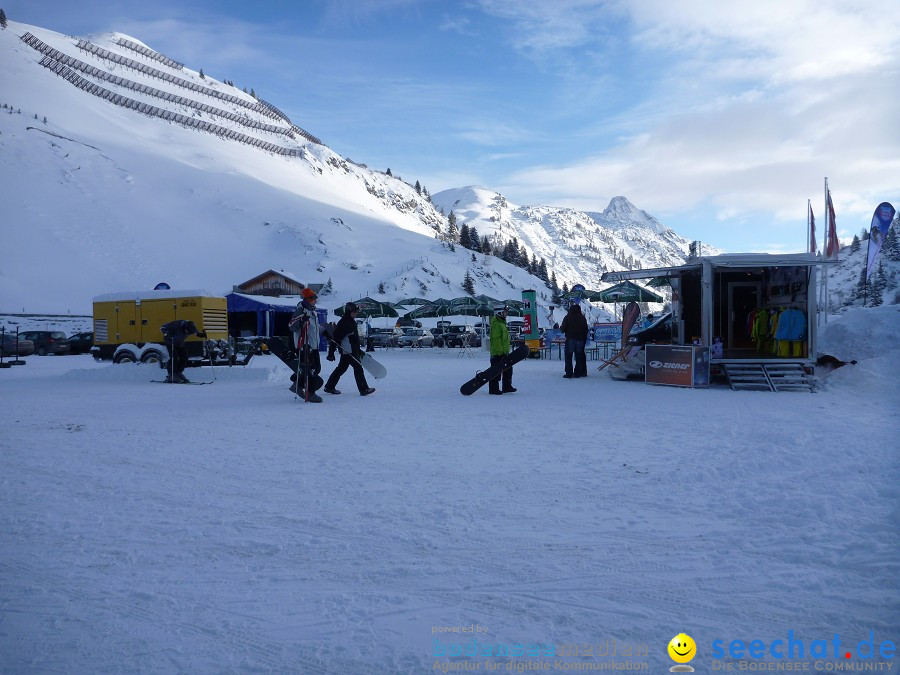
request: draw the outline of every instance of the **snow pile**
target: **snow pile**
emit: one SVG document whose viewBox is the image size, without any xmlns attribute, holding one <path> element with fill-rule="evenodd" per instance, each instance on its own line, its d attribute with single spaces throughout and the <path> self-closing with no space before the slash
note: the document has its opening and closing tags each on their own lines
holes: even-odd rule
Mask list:
<svg viewBox="0 0 900 675">
<path fill-rule="evenodd" d="M 876 308 L 850 308 L 841 314 L 828 316 L 828 323 L 819 327 L 818 347 L 821 354 L 829 354 L 843 361 L 870 359 L 889 355 L 900 350 L 900 305 L 883 305 Z"/>
<path fill-rule="evenodd" d="M 832 355 L 843 361 L 858 361 L 855 365 L 849 364 L 826 375 L 823 379 L 826 388 L 845 387 L 862 394 L 870 393 L 873 401 L 887 401 L 896 399 L 897 385 L 900 380 L 900 306 L 883 306 L 875 308 L 851 308 L 837 316 L 829 315 L 829 323 L 822 328 L 819 341 L 820 353 Z"/>
</svg>

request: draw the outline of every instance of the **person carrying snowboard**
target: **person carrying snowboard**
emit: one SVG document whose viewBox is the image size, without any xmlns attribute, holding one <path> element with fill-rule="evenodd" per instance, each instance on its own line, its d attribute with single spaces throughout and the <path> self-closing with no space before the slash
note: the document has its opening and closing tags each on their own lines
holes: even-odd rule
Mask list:
<svg viewBox="0 0 900 675">
<path fill-rule="evenodd" d="M 168 375 L 165 381 L 169 383 L 190 383 L 183 373 L 188 361 L 188 357 L 185 342 L 188 336 L 196 334 L 198 337 L 207 338 L 206 331 L 199 331 L 193 321 L 185 320 L 176 320 L 162 325 L 160 329 L 164 337 L 169 354 L 168 369 Z"/>
<path fill-rule="evenodd" d="M 345 305 L 344 314 L 338 322 L 330 338 L 327 360 L 335 361 L 335 351 L 339 349 L 341 353 L 339 363 L 330 376 L 324 387 L 326 393 L 336 395 L 342 393 L 336 388 L 339 378 L 352 366 L 357 387 L 361 396 L 366 396 L 375 392 L 374 388 L 368 386 L 361 362 L 363 356 L 360 344 L 358 328 L 356 321 L 359 308 L 355 303 L 349 302 Z"/>
<path fill-rule="evenodd" d="M 300 377 L 298 382 L 297 373 L 292 374 L 291 378 L 294 382 L 291 389 L 311 402 L 322 402 L 322 398 L 314 393 L 321 384 L 321 380 L 318 376 L 321 370 L 321 362 L 318 348 L 320 337 L 318 317 L 316 310 L 317 294 L 311 288 L 304 288 L 301 292 L 302 300 L 298 305 L 289 322 L 288 326 L 294 336 L 294 343 L 297 347 L 300 369 Z M 308 391 L 304 391 L 304 383 L 308 383 Z"/>
<path fill-rule="evenodd" d="M 510 352 L 510 337 L 506 319 L 509 310 L 504 306 L 497 306 L 490 322 L 489 342 L 490 346 L 490 362 L 492 367 L 499 365 Z M 513 367 L 511 367 L 489 380 L 489 395 L 500 395 L 506 393 L 512 393 L 518 390 L 512 386 Z"/>
</svg>

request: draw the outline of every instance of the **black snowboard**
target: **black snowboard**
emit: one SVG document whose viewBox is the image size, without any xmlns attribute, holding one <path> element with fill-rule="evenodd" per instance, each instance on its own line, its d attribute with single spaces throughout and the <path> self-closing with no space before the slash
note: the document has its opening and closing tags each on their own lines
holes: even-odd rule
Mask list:
<svg viewBox="0 0 900 675">
<path fill-rule="evenodd" d="M 215 381 L 207 381 L 193 382 L 195 381 L 187 382 L 175 382 L 173 383 L 166 380 L 153 380 L 150 382 L 155 383 L 177 384 L 184 385 L 202 385 L 211 384 Z"/>
<path fill-rule="evenodd" d="M 272 337 L 267 340 L 268 350 L 277 357 L 291 369 L 291 381 L 295 382 L 298 371 L 298 353 L 290 344 L 289 340 L 281 337 Z M 311 389 L 315 391 L 321 388 L 324 384 L 324 380 L 318 375 L 311 376 Z M 299 364 L 299 374 L 302 383 L 305 379 L 302 360 Z"/>
<path fill-rule="evenodd" d="M 471 395 L 495 377 L 525 358 L 529 355 L 531 349 L 526 345 L 522 344 L 514 349 L 511 353 L 507 355 L 501 363 L 479 372 L 472 379 L 465 383 L 460 388 L 460 392 L 465 396 Z"/>
</svg>

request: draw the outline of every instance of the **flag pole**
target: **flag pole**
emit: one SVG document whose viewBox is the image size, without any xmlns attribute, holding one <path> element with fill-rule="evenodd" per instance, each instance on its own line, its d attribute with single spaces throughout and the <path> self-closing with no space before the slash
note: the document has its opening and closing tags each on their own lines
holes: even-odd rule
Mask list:
<svg viewBox="0 0 900 675">
<path fill-rule="evenodd" d="M 824 201 L 825 225 L 823 229 L 823 243 L 822 256 L 824 262 L 826 259 L 827 250 L 828 220 L 829 218 L 827 204 L 828 178 L 824 178 L 824 189 L 825 197 Z M 822 265 L 822 277 L 819 283 L 819 311 L 817 319 L 817 323 L 821 324 L 823 319 L 822 314 L 822 310 L 824 302 L 827 271 L 827 265 Z"/>
</svg>

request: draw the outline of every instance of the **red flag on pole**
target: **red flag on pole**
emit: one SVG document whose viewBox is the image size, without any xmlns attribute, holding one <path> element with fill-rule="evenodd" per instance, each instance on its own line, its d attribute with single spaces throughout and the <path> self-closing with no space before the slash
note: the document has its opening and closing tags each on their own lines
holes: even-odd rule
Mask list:
<svg viewBox="0 0 900 675">
<path fill-rule="evenodd" d="M 827 241 L 825 253 L 826 259 L 838 258 L 840 246 L 836 232 L 836 221 L 834 209 L 829 189 L 827 195 L 827 209 L 828 209 L 826 226 L 827 230 Z"/>
<path fill-rule="evenodd" d="M 817 247 L 814 214 L 811 207 L 811 203 L 808 202 L 809 216 L 809 225 L 810 229 L 809 236 L 809 252 L 813 253 L 817 253 Z"/>
</svg>

